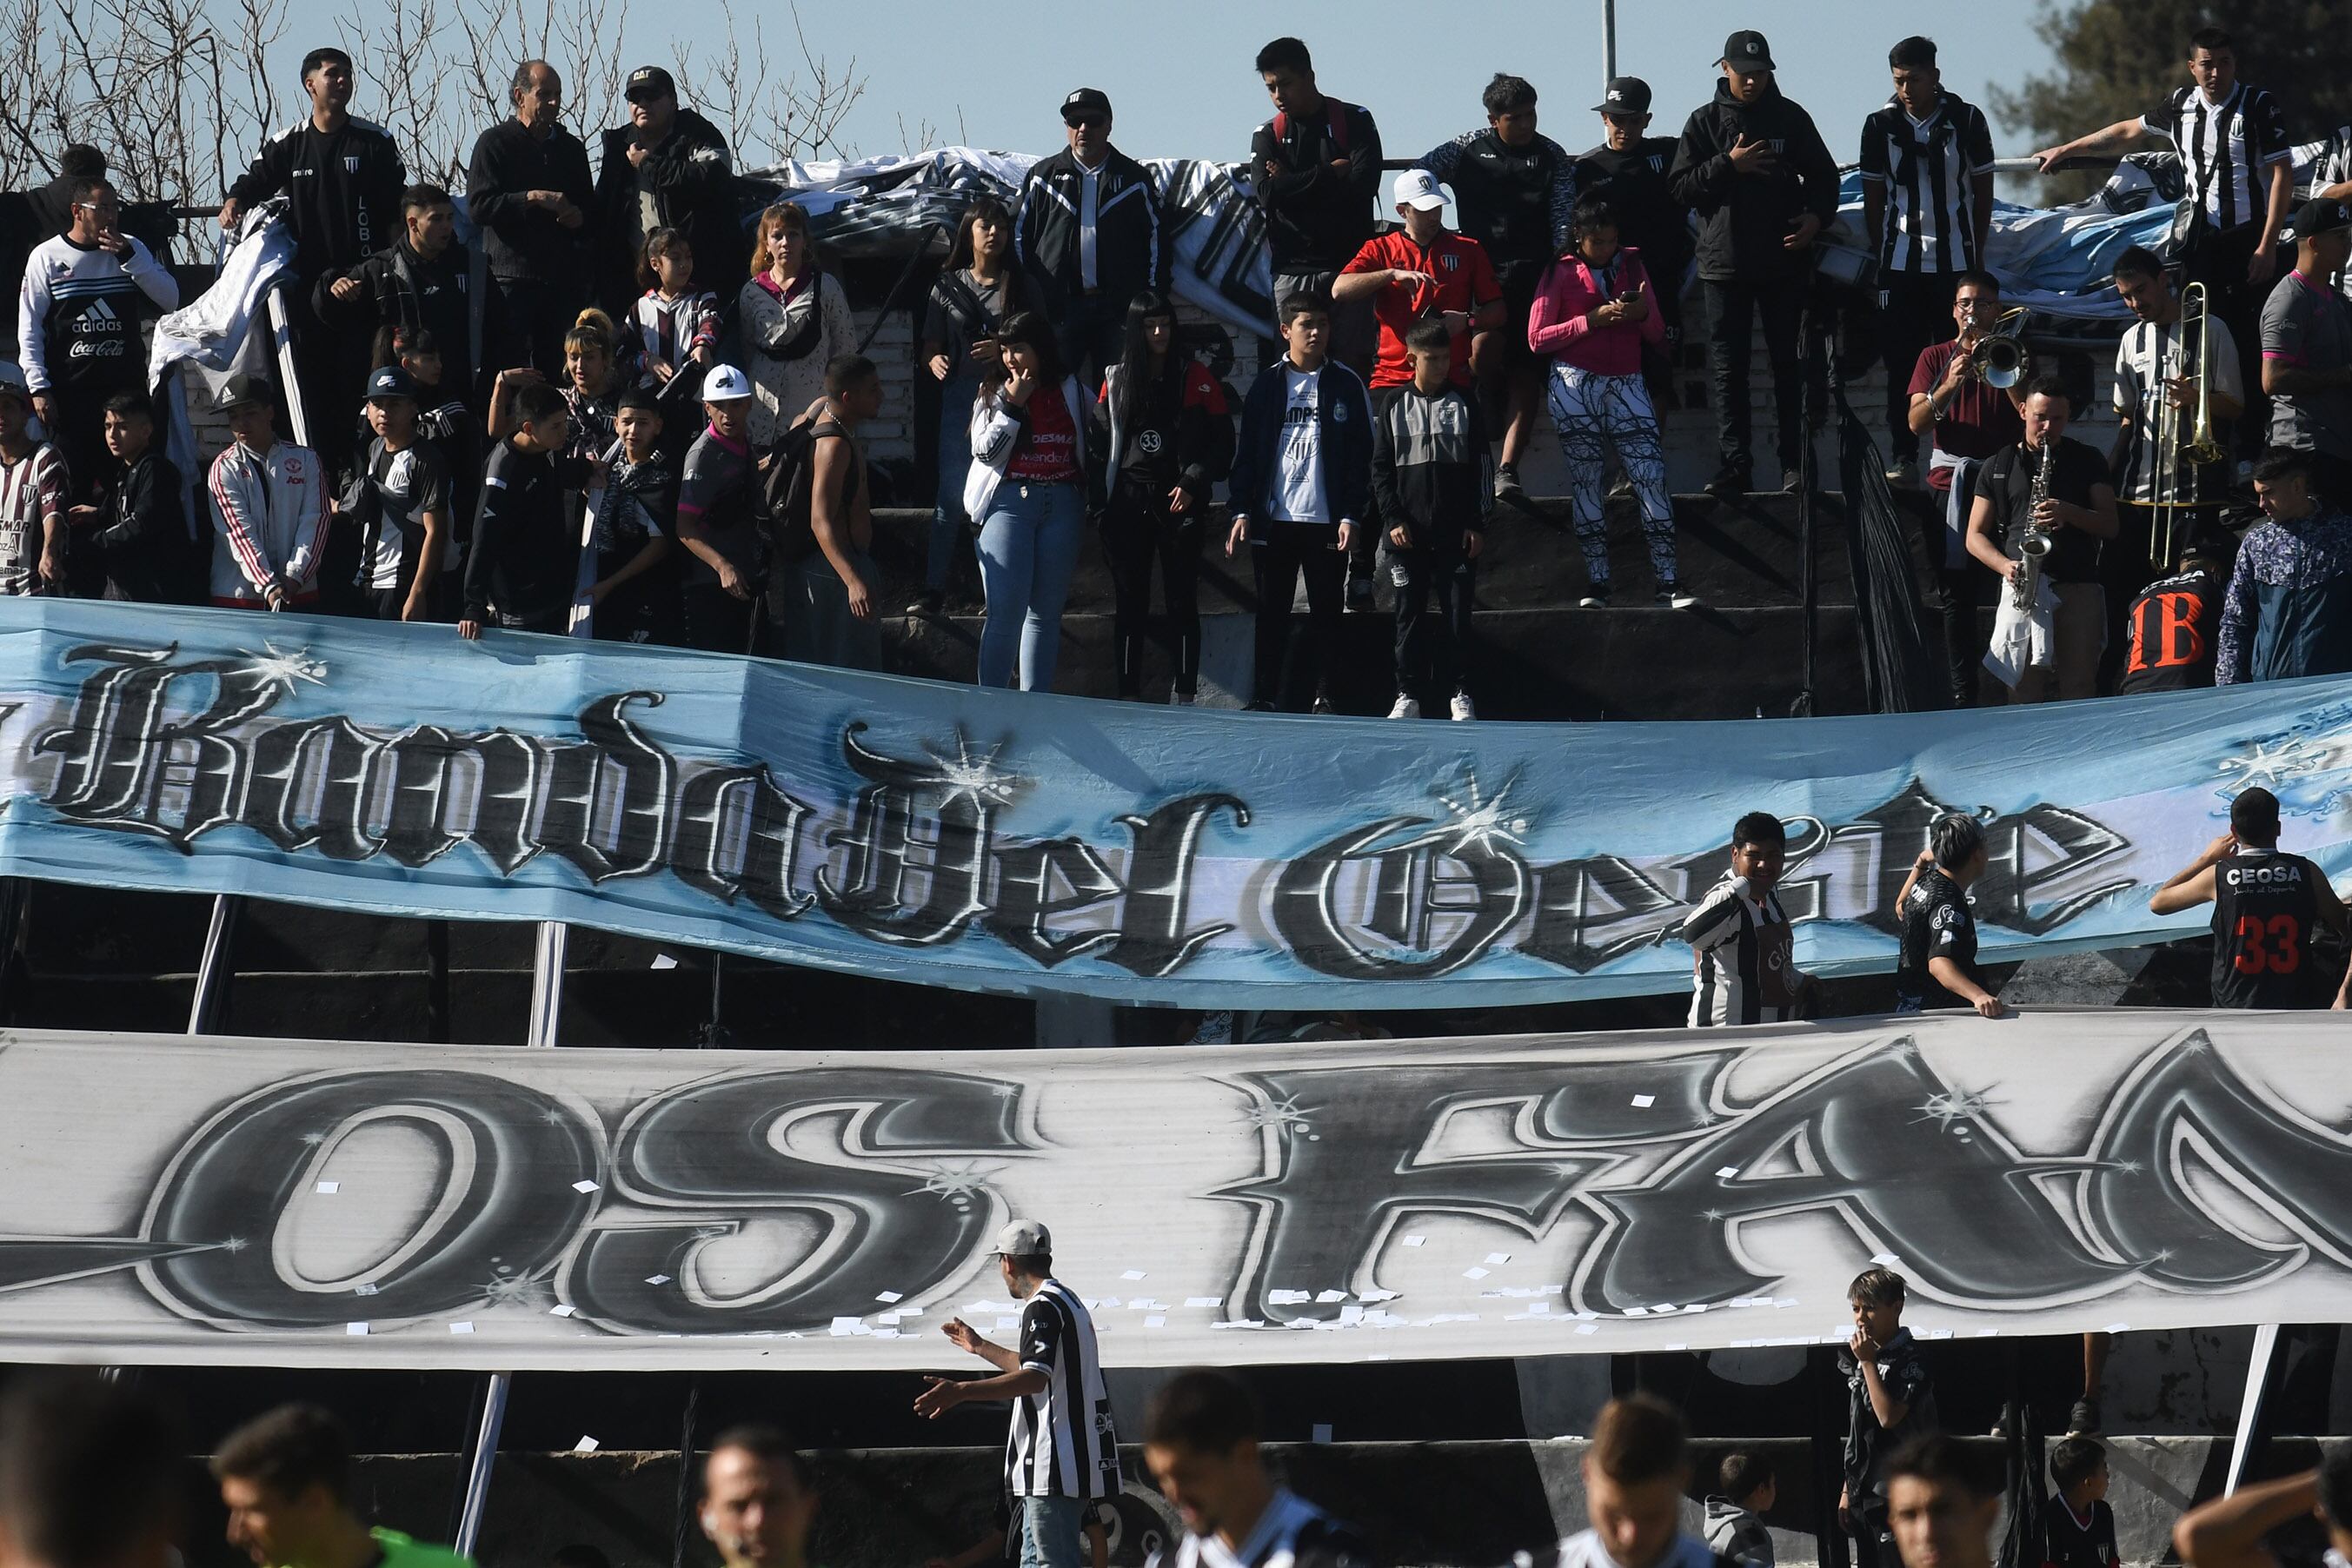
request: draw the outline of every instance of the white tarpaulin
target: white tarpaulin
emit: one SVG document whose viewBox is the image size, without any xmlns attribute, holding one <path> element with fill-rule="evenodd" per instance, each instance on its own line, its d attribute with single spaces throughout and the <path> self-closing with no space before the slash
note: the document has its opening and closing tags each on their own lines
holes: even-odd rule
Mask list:
<svg viewBox="0 0 2352 1568">
<path fill-rule="evenodd" d="M 1875 1259 L 1910 1279 L 1913 1328 L 1927 1338 L 2352 1317 L 2352 1149 L 2339 1017 L 2129 1011 L 1845 1021 L 1812 1028 L 1221 1048 L 946 1054 L 573 1051 L 27 1033 L 1 1036 L 0 1361 L 574 1369 L 954 1366 L 938 1326 L 955 1314 L 1001 1340 L 1018 1321 L 985 1249 L 1013 1215 L 1052 1226 L 1059 1277 L 1092 1302 L 1106 1363 L 1127 1365 L 1496 1356 L 1800 1343 L 1845 1336 L 1845 1283 Z"/>
</svg>

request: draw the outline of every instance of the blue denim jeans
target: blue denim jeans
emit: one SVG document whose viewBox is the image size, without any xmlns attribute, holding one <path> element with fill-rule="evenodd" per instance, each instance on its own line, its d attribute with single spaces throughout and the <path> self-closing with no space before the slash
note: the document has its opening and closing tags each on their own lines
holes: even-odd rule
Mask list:
<svg viewBox="0 0 2352 1568">
<path fill-rule="evenodd" d="M 971 461 L 970 421 L 978 386 L 977 377 L 957 374 L 941 384 L 938 451 L 938 485 L 928 544 L 926 587 L 933 593 L 945 591 L 951 567 L 958 531 L 968 522 L 961 497 Z"/>
<path fill-rule="evenodd" d="M 1085 1503 L 1068 1497 L 1033 1497 L 1017 1500 L 1020 1510 L 1020 1568 L 1080 1568 Z"/>
<path fill-rule="evenodd" d="M 1060 621 L 1080 542 L 1085 505 L 1077 484 L 1024 484 L 1008 480 L 999 486 L 981 523 L 978 552 L 986 601 L 986 614 L 979 647 L 979 684 L 990 687 L 1013 686 L 1017 654 L 1018 688 L 1024 691 L 1050 689 L 1057 660 Z"/>
</svg>

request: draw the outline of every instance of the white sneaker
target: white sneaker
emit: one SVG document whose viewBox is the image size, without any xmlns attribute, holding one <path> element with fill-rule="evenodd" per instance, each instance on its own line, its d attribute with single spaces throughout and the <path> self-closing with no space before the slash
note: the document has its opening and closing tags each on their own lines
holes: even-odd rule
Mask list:
<svg viewBox="0 0 2352 1568">
<path fill-rule="evenodd" d="M 1476 715 L 1472 698 L 1465 692 L 1456 692 L 1451 700 L 1451 716 L 1454 721 L 1468 721 L 1475 719 Z"/>
<path fill-rule="evenodd" d="M 1418 719 L 1422 717 L 1422 708 L 1417 700 L 1411 695 L 1400 693 L 1387 717 L 1393 719 Z"/>
</svg>

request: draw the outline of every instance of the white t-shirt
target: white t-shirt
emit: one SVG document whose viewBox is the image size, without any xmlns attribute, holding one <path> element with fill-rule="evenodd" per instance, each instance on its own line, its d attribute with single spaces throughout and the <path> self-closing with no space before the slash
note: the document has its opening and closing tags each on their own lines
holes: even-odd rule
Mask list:
<svg viewBox="0 0 2352 1568">
<path fill-rule="evenodd" d="M 1276 521 L 1319 524 L 1332 523 L 1320 452 L 1319 398 L 1320 372 L 1301 371 L 1285 360 L 1286 409 L 1278 467 L 1278 485 L 1271 513 Z"/>
</svg>

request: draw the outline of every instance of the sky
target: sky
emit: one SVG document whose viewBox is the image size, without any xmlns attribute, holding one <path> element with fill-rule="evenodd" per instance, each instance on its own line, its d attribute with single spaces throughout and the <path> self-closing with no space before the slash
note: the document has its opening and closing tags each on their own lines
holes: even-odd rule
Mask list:
<svg viewBox="0 0 2352 1568">
<path fill-rule="evenodd" d="M 1047 152 L 1061 142 L 1055 108 L 1068 87 L 1097 85 L 1114 100 L 1116 143 L 1135 156 L 1245 156 L 1250 130 L 1270 111 L 1251 64 L 1258 46 L 1281 31 L 1308 42 L 1325 90 L 1372 109 L 1390 157 L 1415 154 L 1483 121 L 1478 95 L 1495 70 L 1509 68 L 1538 86 L 1544 130 L 1575 153 L 1599 140 L 1601 0 L 1511 0 L 1472 6 L 1458 0 L 1287 0 L 1279 6 L 1227 0 L 1097 0 L 1049 5 L 1023 0 L 887 0 L 881 5 L 803 0 L 801 17 L 813 47 L 839 65 L 854 56 L 867 89 L 844 132 L 862 154 L 901 152 L 923 119 L 939 127 L 939 139 L 1007 151 Z M 1709 92 L 1726 34 L 1755 26 L 1769 38 L 1783 89 L 1811 111 L 1841 162 L 1854 158 L 1861 119 L 1889 96 L 1886 48 L 1912 31 L 1937 37 L 1948 86 L 1990 110 L 1986 88 L 2049 68 L 2049 51 L 2031 31 L 2038 0 L 1968 0 L 1962 11 L 1914 0 L 1618 0 L 1619 69 L 1648 79 L 1656 94 L 1654 134 L 1670 134 Z M 716 18 L 717 0 L 661 0 L 667 15 Z M 2002 154 L 2032 152 L 1994 123 Z M 646 32 L 641 12 L 631 18 L 632 43 Z"/>
</svg>

